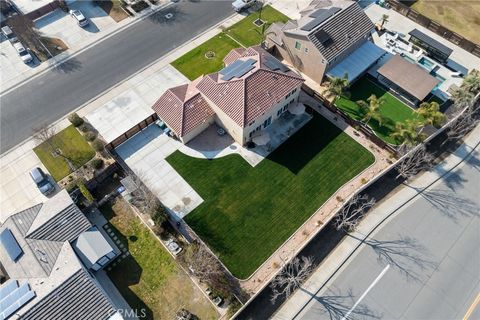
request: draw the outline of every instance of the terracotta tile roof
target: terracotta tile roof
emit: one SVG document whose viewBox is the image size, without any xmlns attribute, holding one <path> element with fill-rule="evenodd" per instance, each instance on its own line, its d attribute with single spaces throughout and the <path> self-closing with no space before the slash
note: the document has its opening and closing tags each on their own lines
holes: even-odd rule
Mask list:
<svg viewBox="0 0 480 320">
<path fill-rule="evenodd" d="M 157 101 L 152 108 L 165 123 L 180 137 L 184 136 L 190 132 L 196 127 L 206 121 L 214 115 L 214 111 L 212 110 L 207 102 L 196 88 L 196 85 L 200 79 L 198 79 L 191 83 L 179 86 L 167 90 Z"/>
<path fill-rule="evenodd" d="M 288 68 L 284 73 L 280 70 L 271 70 L 264 64 L 265 58 L 276 59 L 260 47 L 255 47 L 234 49 L 225 57 L 224 62 L 228 65 L 238 59 L 246 60 L 250 58 L 255 60 L 253 69 L 240 77 L 236 77 L 227 81 L 223 80 L 219 73 L 214 73 L 199 78 L 188 84 L 169 89 L 161 96 L 152 108 L 158 115 L 177 135 L 183 136 L 214 115 L 214 112 L 209 105 L 209 101 L 214 104 L 240 126 L 244 127 L 263 114 L 270 108 L 281 100 L 290 92 L 301 85 L 304 80 Z"/>
<path fill-rule="evenodd" d="M 274 57 L 259 46 L 245 49 L 242 51 L 236 50 L 232 50 L 226 58 L 229 62 L 231 57 L 241 54 L 240 59 L 245 60 L 250 57 L 256 58 L 255 68 L 241 77 L 226 81 L 219 79 L 218 73 L 213 74 L 206 76 L 198 83 L 197 88 L 200 92 L 222 110 L 240 126 L 244 127 L 263 114 L 290 92 L 301 84 L 304 80 L 289 69 L 285 72 L 277 71 L 273 71 L 263 64 L 266 56 Z"/>
</svg>

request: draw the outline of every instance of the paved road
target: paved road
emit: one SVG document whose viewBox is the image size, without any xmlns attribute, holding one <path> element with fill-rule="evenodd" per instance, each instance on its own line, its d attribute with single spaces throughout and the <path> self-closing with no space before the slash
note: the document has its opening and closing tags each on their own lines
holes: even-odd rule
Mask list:
<svg viewBox="0 0 480 320">
<path fill-rule="evenodd" d="M 60 68 L 48 72 L 1 97 L 0 116 L 0 148 L 1 154 L 33 134 L 33 129 L 46 123 L 50 124 L 162 56 L 168 52 L 209 28 L 232 14 L 231 1 L 183 1 L 167 9 L 137 23 L 87 50 L 63 64 Z M 175 11 L 175 17 L 168 22 L 164 20 L 165 11 Z"/>
<path fill-rule="evenodd" d="M 480 292 L 480 196 L 480 152 L 477 151 L 474 157 L 439 183 L 435 185 L 400 212 L 374 235 L 366 240 L 364 244 L 351 261 L 327 286 L 318 293 L 314 297 L 297 318 L 304 319 L 462 319 L 470 308 L 470 319 L 480 319 L 480 304 L 476 308 L 474 303 Z"/>
</svg>

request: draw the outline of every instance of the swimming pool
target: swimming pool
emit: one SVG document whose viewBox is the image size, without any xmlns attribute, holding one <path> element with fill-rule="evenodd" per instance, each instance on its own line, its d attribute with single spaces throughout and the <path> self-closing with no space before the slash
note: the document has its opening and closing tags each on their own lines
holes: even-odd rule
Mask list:
<svg viewBox="0 0 480 320">
<path fill-rule="evenodd" d="M 418 64 L 423 67 L 429 71 L 430 71 L 434 68 L 436 64 L 428 59 L 427 59 L 424 57 L 423 57 L 418 60 Z"/>
</svg>

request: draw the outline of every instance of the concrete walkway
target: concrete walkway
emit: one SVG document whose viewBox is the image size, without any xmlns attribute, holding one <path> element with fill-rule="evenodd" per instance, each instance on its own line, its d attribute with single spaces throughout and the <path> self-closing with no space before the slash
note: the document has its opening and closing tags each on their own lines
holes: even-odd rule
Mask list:
<svg viewBox="0 0 480 320">
<path fill-rule="evenodd" d="M 306 292 L 316 292 L 327 283 L 327 281 L 346 263 L 359 247 L 359 241 L 354 238 L 363 239 L 385 220 L 393 215 L 418 195 L 421 191 L 430 186 L 456 167 L 475 150 L 477 150 L 480 143 L 480 125 L 473 132 L 464 140 L 464 144 L 460 147 L 444 161 L 431 170 L 420 175 L 410 182 L 410 187 L 404 187 L 398 192 L 375 207 L 362 222 L 356 231 L 351 234 L 351 237 L 346 237 L 317 269 L 317 270 L 302 287 L 305 290 L 297 290 L 291 297 L 277 312 L 273 319 L 294 319 L 297 313 L 311 300 L 312 296 Z"/>
</svg>

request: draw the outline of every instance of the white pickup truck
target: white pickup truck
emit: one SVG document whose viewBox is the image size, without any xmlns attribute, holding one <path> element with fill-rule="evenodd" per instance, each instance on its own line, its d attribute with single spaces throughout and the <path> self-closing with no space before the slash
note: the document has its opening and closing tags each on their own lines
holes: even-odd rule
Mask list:
<svg viewBox="0 0 480 320">
<path fill-rule="evenodd" d="M 239 12 L 245 9 L 247 9 L 257 2 L 257 0 L 237 0 L 232 3 L 232 5 L 233 9 L 237 12 Z"/>
</svg>

